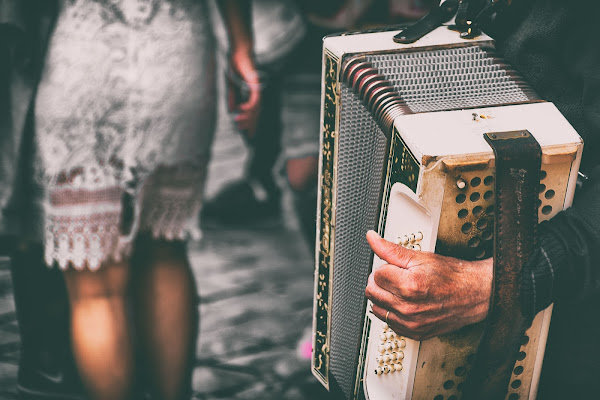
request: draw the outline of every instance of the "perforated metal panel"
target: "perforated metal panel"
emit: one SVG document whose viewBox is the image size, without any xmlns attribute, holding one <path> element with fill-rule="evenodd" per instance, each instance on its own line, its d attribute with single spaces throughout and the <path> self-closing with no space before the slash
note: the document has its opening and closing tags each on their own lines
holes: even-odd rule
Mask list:
<svg viewBox="0 0 600 400">
<path fill-rule="evenodd" d="M 535 94 L 520 80 L 515 71 L 496 57 L 492 49 L 484 49 L 479 46 L 464 47 L 389 54 L 368 55 L 367 59 L 391 82 L 413 112 L 421 112 L 487 106 L 512 103 L 525 102 L 536 98 Z"/>
<path fill-rule="evenodd" d="M 332 301 L 331 358 L 331 371 L 338 384 L 347 397 L 352 397 L 355 378 L 354 374 L 362 333 L 362 323 L 359 318 L 364 314 L 365 299 L 364 292 L 371 266 L 371 251 L 364 236 L 368 230 L 376 228 L 379 217 L 382 178 L 387 141 L 383 133 L 355 94 L 344 85 L 341 94 L 342 114 L 340 123 L 339 142 L 335 248 L 334 263 L 334 283 L 344 290 L 334 290 Z"/>
</svg>

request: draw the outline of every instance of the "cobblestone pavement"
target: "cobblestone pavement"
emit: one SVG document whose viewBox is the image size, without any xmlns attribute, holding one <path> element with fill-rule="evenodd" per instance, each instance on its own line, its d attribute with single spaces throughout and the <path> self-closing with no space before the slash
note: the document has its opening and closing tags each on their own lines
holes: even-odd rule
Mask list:
<svg viewBox="0 0 600 400">
<path fill-rule="evenodd" d="M 12 399 L 17 397 L 14 395 L 15 390 L 17 367 L 19 352 L 19 337 L 13 300 L 9 266 L 9 260 L 5 258 L 0 258 L 0 398 L 5 399 Z"/>
<path fill-rule="evenodd" d="M 190 244 L 190 255 L 200 295 L 200 332 L 194 378 L 194 398 L 199 400 L 220 399 L 320 399 L 326 394 L 310 373 L 309 360 L 299 356 L 298 342 L 309 333 L 312 309 L 313 273 L 313 259 L 296 227 L 289 203 L 284 195 L 284 211 L 282 220 L 268 227 L 240 229 L 215 228 L 205 229 L 202 241 Z M 18 327 L 14 310 L 8 260 L 0 260 L 0 399 L 16 399 L 15 387 L 19 350 Z M 214 195 L 223 184 L 241 176 L 246 155 L 242 141 L 229 129 L 221 129 L 214 146 L 207 188 L 208 196 Z"/>
<path fill-rule="evenodd" d="M 298 343 L 309 331 L 312 307 L 312 263 L 299 233 L 282 223 L 269 228 L 240 230 L 214 229 L 205 231 L 204 240 L 190 246 L 190 256 L 200 294 L 200 328 L 196 365 L 193 377 L 194 399 L 316 399 L 320 389 L 309 370 L 309 361 L 299 355 Z M 0 270 L 0 398 L 15 399 L 15 392 L 19 339 L 8 266 L 8 262 L 1 262 Z"/>
<path fill-rule="evenodd" d="M 192 252 L 192 260 L 196 271 L 203 270 L 196 278 L 201 294 L 201 330 L 197 366 L 194 376 L 194 385 L 199 399 L 227 398 L 246 399 L 294 399 L 315 398 L 318 387 L 309 370 L 309 361 L 300 357 L 298 343 L 303 335 L 309 334 L 312 306 L 312 274 L 311 263 L 299 235 L 283 226 L 250 232 L 221 230 L 209 232 L 201 248 Z"/>
</svg>

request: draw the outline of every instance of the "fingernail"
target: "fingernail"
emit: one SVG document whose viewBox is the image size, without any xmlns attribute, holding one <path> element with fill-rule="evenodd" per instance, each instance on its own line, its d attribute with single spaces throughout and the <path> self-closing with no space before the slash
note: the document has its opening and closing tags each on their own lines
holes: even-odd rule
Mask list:
<svg viewBox="0 0 600 400">
<path fill-rule="evenodd" d="M 375 238 L 381 239 L 381 237 L 377 232 L 373 230 L 369 230 L 367 233 L 367 235 L 372 234 L 370 235 L 374 235 L 377 237 Z"/>
</svg>

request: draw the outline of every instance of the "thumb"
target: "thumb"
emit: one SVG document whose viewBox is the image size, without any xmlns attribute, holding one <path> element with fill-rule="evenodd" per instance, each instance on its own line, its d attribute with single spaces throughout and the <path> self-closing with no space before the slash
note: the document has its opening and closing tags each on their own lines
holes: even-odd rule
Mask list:
<svg viewBox="0 0 600 400">
<path fill-rule="evenodd" d="M 404 248 L 400 245 L 391 242 L 384 239 L 376 232 L 372 230 L 368 230 L 366 237 L 371 248 L 377 256 L 389 264 L 392 264 L 402 268 L 408 268 L 409 261 L 414 257 L 416 252 L 413 250 Z"/>
</svg>

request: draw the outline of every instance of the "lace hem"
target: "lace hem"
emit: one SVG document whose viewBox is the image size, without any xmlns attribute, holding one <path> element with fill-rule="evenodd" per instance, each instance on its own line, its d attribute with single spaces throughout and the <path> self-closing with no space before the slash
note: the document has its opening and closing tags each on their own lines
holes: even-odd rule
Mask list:
<svg viewBox="0 0 600 400">
<path fill-rule="evenodd" d="M 161 238 L 169 240 L 183 240 L 188 239 L 199 240 L 201 235 L 198 225 L 198 219 L 201 203 L 203 182 L 206 174 L 204 168 L 194 168 L 189 166 L 164 168 L 159 169 L 151 175 L 145 184 L 141 195 L 140 231 L 150 231 L 154 238 Z"/>
<path fill-rule="evenodd" d="M 110 197 L 101 202 L 95 202 L 88 204 L 70 204 L 63 202 L 57 202 L 55 198 L 47 208 L 47 221 L 45 237 L 45 260 L 48 265 L 52 265 L 55 259 L 61 269 L 66 269 L 70 262 L 77 269 L 83 269 L 87 263 L 88 269 L 95 270 L 110 256 L 116 261 L 120 261 L 129 249 L 128 243 L 122 240 L 119 231 L 121 216 L 121 208 L 120 199 L 122 191 L 119 187 L 105 190 Z M 57 197 L 62 197 L 66 194 L 64 189 L 57 189 L 53 194 Z M 90 194 L 79 191 L 71 191 L 70 195 L 74 197 L 80 194 Z"/>
<path fill-rule="evenodd" d="M 116 185 L 114 180 L 103 175 L 102 170 L 95 168 L 84 168 L 79 170 L 76 177 L 56 184 L 51 188 L 46 206 L 45 261 L 50 267 L 56 261 L 60 269 L 66 269 L 70 263 L 76 269 L 80 270 L 86 267 L 93 271 L 98 269 L 106 260 L 121 261 L 131 254 L 133 238 L 141 231 L 150 232 L 155 239 L 178 240 L 192 239 L 197 240 L 201 237 L 198 227 L 198 216 L 201 204 L 201 190 L 205 174 L 203 168 L 190 167 L 161 167 L 146 180 L 133 207 L 134 213 L 131 227 L 127 235 L 121 232 L 126 197 L 123 189 Z"/>
</svg>

